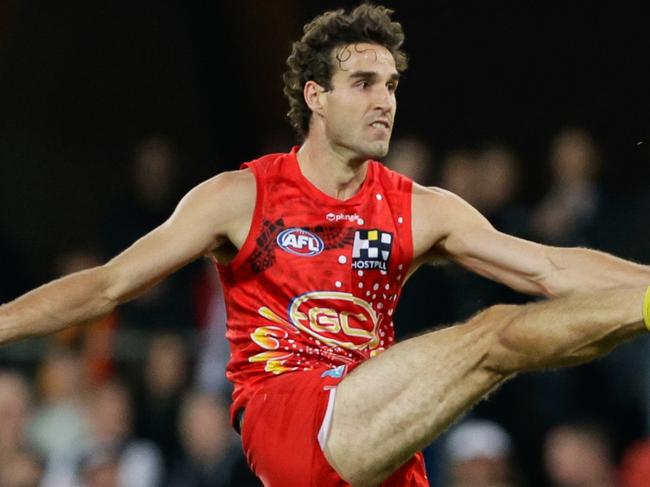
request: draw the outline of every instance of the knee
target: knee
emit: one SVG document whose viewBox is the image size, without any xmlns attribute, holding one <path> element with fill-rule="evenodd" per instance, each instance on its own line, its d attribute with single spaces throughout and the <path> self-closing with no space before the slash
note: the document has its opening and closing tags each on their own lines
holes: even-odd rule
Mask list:
<svg viewBox="0 0 650 487">
<path fill-rule="evenodd" d="M 377 467 L 383 465 L 382 458 L 370 463 L 365 455 L 354 459 L 355 455 L 350 455 L 349 448 L 344 455 L 336 455 L 336 445 L 330 445 L 331 441 L 328 441 L 327 447 L 323 452 L 328 462 L 341 478 L 350 485 L 356 487 L 371 487 L 379 485 L 387 475 L 381 475 Z"/>
<path fill-rule="evenodd" d="M 485 344 L 483 360 L 480 366 L 487 371 L 508 377 L 526 368 L 526 358 L 511 336 L 512 332 L 512 325 L 522 314 L 524 307 L 517 305 L 494 305 L 480 312 L 472 318 L 468 324 L 476 328 Z"/>
<path fill-rule="evenodd" d="M 505 304 L 496 304 L 498 305 L 493 305 L 479 312 L 469 320 L 479 326 L 489 326 L 493 328 L 497 325 L 511 319 L 514 315 L 518 314 L 523 306 L 519 305 Z"/>
<path fill-rule="evenodd" d="M 479 312 L 469 320 L 468 325 L 476 328 L 489 342 L 497 344 L 501 341 L 503 331 L 507 329 L 510 325 L 521 312 L 523 307 L 518 305 L 498 304 L 489 307 Z"/>
</svg>

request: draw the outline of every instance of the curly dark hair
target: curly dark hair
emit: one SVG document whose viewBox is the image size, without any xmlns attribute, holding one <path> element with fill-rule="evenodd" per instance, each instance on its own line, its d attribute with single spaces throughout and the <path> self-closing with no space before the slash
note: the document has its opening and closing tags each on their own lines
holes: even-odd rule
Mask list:
<svg viewBox="0 0 650 487">
<path fill-rule="evenodd" d="M 327 90 L 331 90 L 331 79 L 334 68 L 333 50 L 350 44 L 365 42 L 381 45 L 390 51 L 394 58 L 398 72 L 404 72 L 407 67 L 407 55 L 400 49 L 405 39 L 401 24 L 392 20 L 393 10 L 381 6 L 363 3 L 347 13 L 342 9 L 323 13 L 304 26 L 304 36 L 293 44 L 291 53 L 287 60 L 288 70 L 283 74 L 284 87 L 283 91 L 289 102 L 290 108 L 286 116 L 302 141 L 308 134 L 311 112 L 304 99 L 303 91 L 306 81 L 313 80 Z"/>
</svg>

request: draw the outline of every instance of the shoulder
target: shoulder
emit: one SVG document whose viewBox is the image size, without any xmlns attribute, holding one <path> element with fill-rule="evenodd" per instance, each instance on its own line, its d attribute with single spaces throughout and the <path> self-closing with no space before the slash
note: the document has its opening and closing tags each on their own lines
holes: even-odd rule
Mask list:
<svg viewBox="0 0 650 487">
<path fill-rule="evenodd" d="M 474 208 L 467 202 L 457 195 L 449 191 L 439 187 L 427 187 L 413 182 L 413 208 L 423 212 L 428 213 L 432 211 L 437 213 L 441 211 L 460 211 Z"/>
<path fill-rule="evenodd" d="M 413 183 L 413 190 L 414 196 L 425 198 L 434 198 L 432 199 L 448 197 L 454 195 L 450 192 L 441 188 L 433 186 L 431 187 L 421 185 L 417 183 Z"/>
<path fill-rule="evenodd" d="M 438 187 L 427 187 L 414 183 L 412 194 L 412 222 L 415 256 L 428 255 L 434 246 L 438 245 L 451 235 L 461 233 L 468 229 L 476 227 L 485 228 L 491 227 L 489 222 L 472 206 L 456 194 Z"/>
<path fill-rule="evenodd" d="M 223 172 L 199 184 L 187 193 L 180 202 L 174 214 L 172 219 L 180 219 L 195 223 L 204 222 L 227 231 L 234 224 L 251 213 L 254 209 L 256 198 L 256 184 L 254 175 L 250 169 L 242 169 L 242 170 Z"/>
<path fill-rule="evenodd" d="M 239 170 L 223 172 L 201 183 L 191 190 L 187 195 L 197 199 L 212 201 L 217 200 L 228 202 L 232 205 L 255 197 L 256 185 L 255 177 L 251 169 L 247 168 Z"/>
<path fill-rule="evenodd" d="M 447 190 L 437 187 L 427 187 L 414 183 L 413 190 L 413 207 L 414 217 L 426 218 L 428 220 L 447 227 L 461 225 L 467 221 L 484 224 L 487 222 L 477 209 L 459 196 Z"/>
<path fill-rule="evenodd" d="M 229 171 L 220 173 L 205 181 L 204 184 L 212 189 L 228 190 L 229 189 L 254 189 L 255 181 L 253 171 L 247 167 L 239 170 Z"/>
<path fill-rule="evenodd" d="M 256 159 L 242 163 L 242 169 L 249 169 L 253 171 L 253 173 L 260 174 L 264 174 L 270 170 L 280 167 L 283 162 L 291 153 L 270 153 L 262 156 Z"/>
<path fill-rule="evenodd" d="M 416 244 L 422 240 L 424 241 L 423 248 L 415 250 L 426 251 L 442 237 L 447 231 L 450 221 L 454 219 L 457 211 L 456 206 L 461 199 L 452 193 L 441 188 L 435 187 L 427 187 L 414 183 L 412 189 L 412 223 L 414 240 Z"/>
</svg>

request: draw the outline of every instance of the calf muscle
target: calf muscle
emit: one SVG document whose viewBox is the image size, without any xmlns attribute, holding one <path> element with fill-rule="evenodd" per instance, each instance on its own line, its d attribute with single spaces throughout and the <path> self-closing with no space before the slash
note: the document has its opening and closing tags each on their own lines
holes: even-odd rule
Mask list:
<svg viewBox="0 0 650 487">
<path fill-rule="evenodd" d="M 568 366 L 595 359 L 611 351 L 615 346 L 644 332 L 645 328 L 642 321 L 641 306 L 645 289 L 635 288 L 604 291 L 578 295 L 517 307 L 511 307 L 499 323 L 496 340 L 485 366 L 504 374 Z"/>
</svg>

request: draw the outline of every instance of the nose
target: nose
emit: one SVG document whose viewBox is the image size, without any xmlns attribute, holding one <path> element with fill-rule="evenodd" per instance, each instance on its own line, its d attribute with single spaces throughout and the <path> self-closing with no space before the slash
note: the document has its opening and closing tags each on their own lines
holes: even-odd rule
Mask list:
<svg viewBox="0 0 650 487">
<path fill-rule="evenodd" d="M 377 89 L 377 96 L 375 100 L 375 108 L 380 110 L 384 113 L 392 112 L 396 104 L 394 93 L 385 86 Z"/>
</svg>

